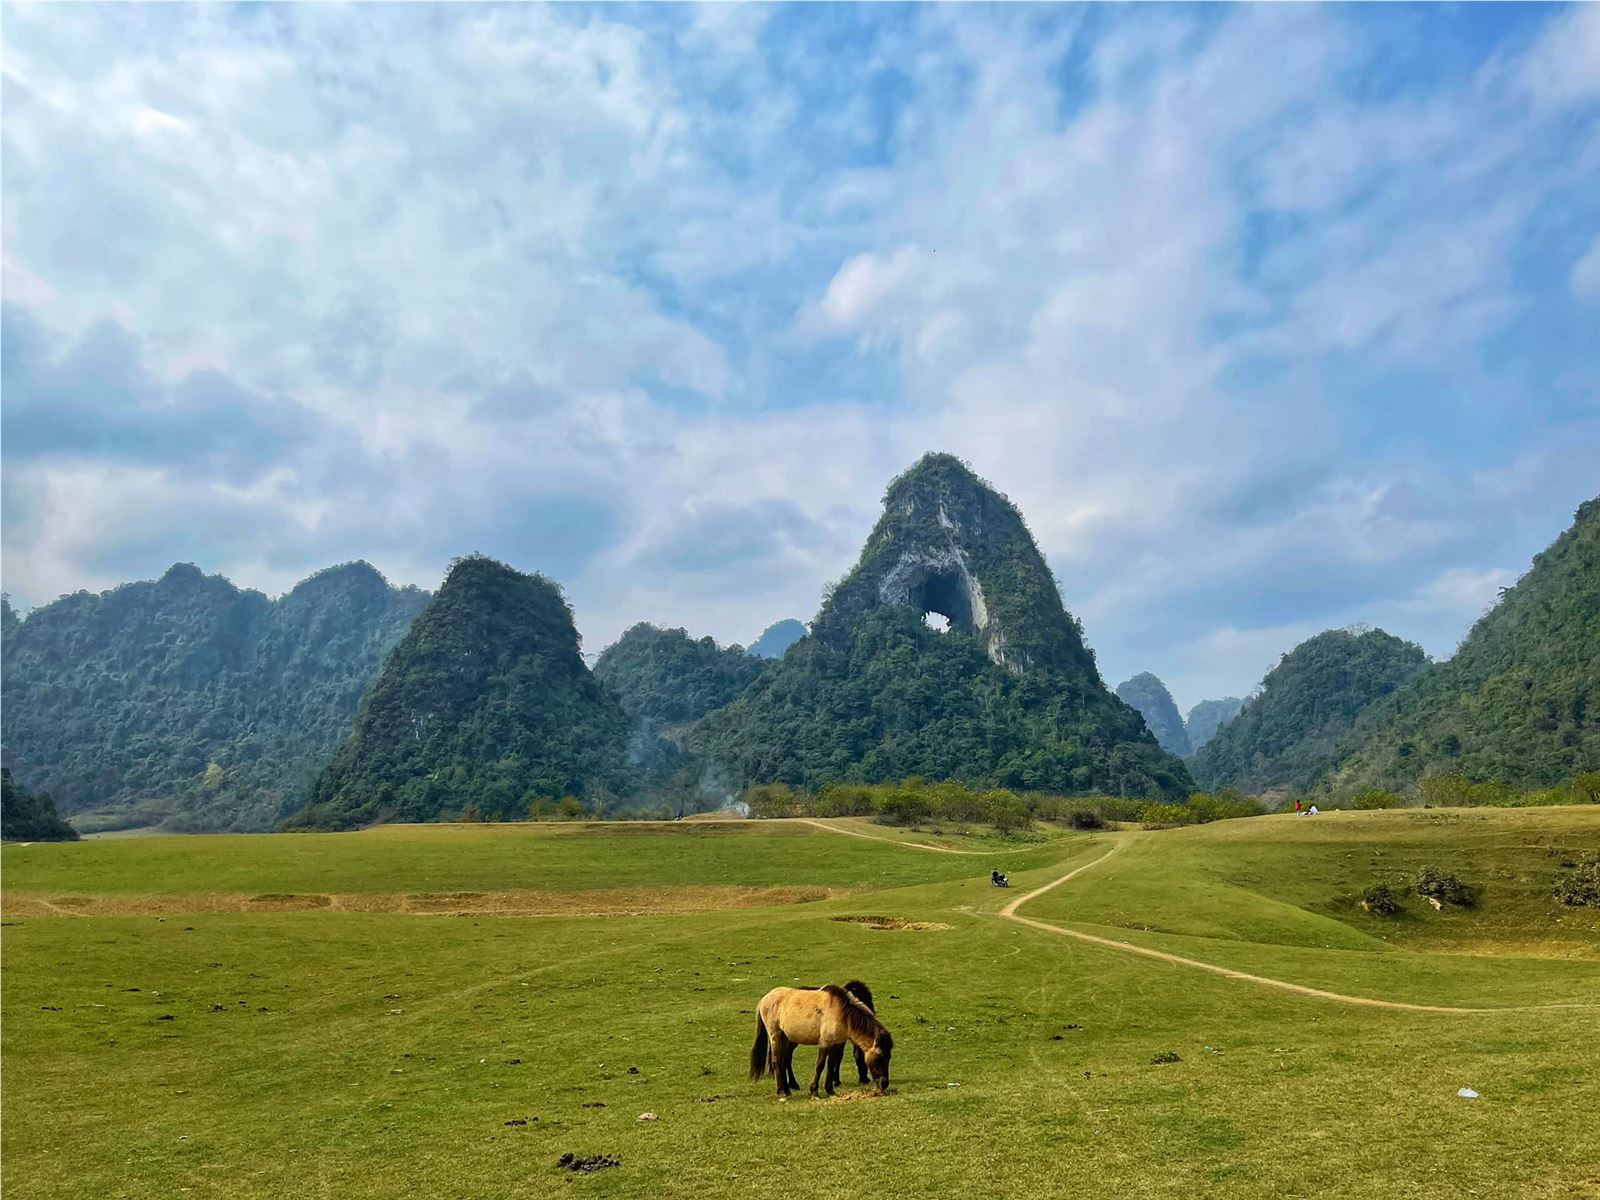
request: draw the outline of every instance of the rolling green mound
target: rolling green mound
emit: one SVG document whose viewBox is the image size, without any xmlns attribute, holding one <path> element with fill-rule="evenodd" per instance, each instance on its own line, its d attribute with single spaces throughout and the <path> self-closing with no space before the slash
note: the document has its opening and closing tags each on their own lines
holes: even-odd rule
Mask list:
<svg viewBox="0 0 1600 1200">
<path fill-rule="evenodd" d="M 912 776 L 1062 792 L 1185 795 L 1191 782 L 1181 762 L 1160 749 L 1136 713 L 1111 695 L 1017 509 L 951 455 L 930 454 L 889 485 L 883 512 L 854 569 L 831 592 L 806 636 L 732 704 L 708 716 L 689 744 L 735 783 L 781 782 L 813 788 L 834 781 L 878 782 Z M 946 629 L 930 628 L 928 617 L 940 618 Z"/>
<path fill-rule="evenodd" d="M 1454 775 L 1521 788 L 1552 787 L 1581 772 L 1600 770 L 1600 498 L 1579 507 L 1573 525 L 1533 561 L 1531 569 L 1476 623 L 1453 657 L 1429 668 L 1412 683 L 1366 713 L 1351 736 L 1341 761 L 1325 774 L 1327 785 L 1342 794 L 1373 786 L 1404 788 L 1429 775 Z"/>
<path fill-rule="evenodd" d="M 1190 761 L 1190 769 L 1203 788 L 1234 787 L 1252 794 L 1275 789 L 1306 789 L 1335 761 L 1358 716 L 1370 705 L 1409 683 L 1428 663 L 1422 649 L 1377 629 L 1367 630 L 1331 630 L 1306 640 L 1282 658 L 1263 680 L 1260 693 L 1210 739 Z"/>
<path fill-rule="evenodd" d="M 632 780 L 624 762 L 629 722 L 617 700 L 599 684 L 582 660 L 570 610 L 554 583 L 478 555 L 456 561 L 440 590 L 393 651 L 363 703 L 352 733 L 311 789 L 309 803 L 295 824 L 343 829 L 385 820 L 432 820 L 466 812 L 490 818 L 526 815 L 535 799 L 592 793 L 595 788 L 625 789 Z"/>
</svg>

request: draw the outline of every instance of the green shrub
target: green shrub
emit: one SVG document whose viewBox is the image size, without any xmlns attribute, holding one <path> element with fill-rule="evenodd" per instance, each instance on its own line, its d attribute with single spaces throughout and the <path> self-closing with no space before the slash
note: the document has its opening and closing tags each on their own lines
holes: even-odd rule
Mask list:
<svg viewBox="0 0 1600 1200">
<path fill-rule="evenodd" d="M 1403 799 L 1394 793 L 1380 788 L 1372 788 L 1359 793 L 1351 799 L 1351 807 L 1356 810 L 1377 810 L 1398 808 L 1404 805 Z"/>
<path fill-rule="evenodd" d="M 1383 884 L 1375 884 L 1366 888 L 1362 894 L 1361 907 L 1366 911 L 1379 915 L 1393 915 L 1399 911 L 1400 906 L 1390 887 Z"/>
<path fill-rule="evenodd" d="M 1552 897 L 1567 907 L 1587 907 L 1600 908 L 1600 857 L 1591 854 L 1575 864 L 1558 879 L 1552 891 Z"/>
<path fill-rule="evenodd" d="M 1026 804 L 1013 792 L 1003 789 L 987 793 L 984 798 L 985 815 L 999 832 L 1013 832 L 1028 828 L 1032 823 L 1032 816 Z"/>
<path fill-rule="evenodd" d="M 1097 830 L 1105 828 L 1105 822 L 1098 813 L 1091 809 L 1075 809 L 1068 816 L 1068 823 L 1071 828 L 1078 830 Z"/>
<path fill-rule="evenodd" d="M 1474 902 L 1473 891 L 1455 876 L 1430 866 L 1423 869 L 1414 886 L 1414 890 L 1418 895 L 1447 904 L 1462 907 L 1471 907 Z"/>
<path fill-rule="evenodd" d="M 926 799 L 917 791 L 902 789 L 876 795 L 874 799 L 874 812 L 880 820 L 897 825 L 913 825 L 927 818 L 930 813 L 930 807 Z"/>
<path fill-rule="evenodd" d="M 1163 828 L 1196 823 L 1196 814 L 1186 805 L 1162 804 L 1148 804 L 1140 811 L 1138 819 L 1148 829 Z"/>
<path fill-rule="evenodd" d="M 1574 777 L 1571 784 L 1572 803 L 1593 803 L 1600 804 L 1600 771 L 1580 773 Z"/>
<path fill-rule="evenodd" d="M 1262 815 L 1265 811 L 1264 806 L 1258 801 L 1245 797 L 1235 789 L 1228 788 L 1215 793 L 1195 793 L 1190 796 L 1187 804 L 1191 822 L 1207 822 L 1215 820 Z"/>
<path fill-rule="evenodd" d="M 799 797 L 788 784 L 781 783 L 752 786 L 745 793 L 743 798 L 751 813 L 759 818 L 799 816 L 802 810 Z"/>
</svg>

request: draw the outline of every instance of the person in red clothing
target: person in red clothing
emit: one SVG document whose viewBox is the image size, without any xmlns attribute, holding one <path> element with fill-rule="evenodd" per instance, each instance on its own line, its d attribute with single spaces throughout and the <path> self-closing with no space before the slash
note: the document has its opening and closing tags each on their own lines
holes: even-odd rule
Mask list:
<svg viewBox="0 0 1600 1200">
<path fill-rule="evenodd" d="M 1295 810 L 1297 815 L 1301 815 L 1303 811 L 1302 802 L 1298 797 L 1295 801 Z"/>
</svg>

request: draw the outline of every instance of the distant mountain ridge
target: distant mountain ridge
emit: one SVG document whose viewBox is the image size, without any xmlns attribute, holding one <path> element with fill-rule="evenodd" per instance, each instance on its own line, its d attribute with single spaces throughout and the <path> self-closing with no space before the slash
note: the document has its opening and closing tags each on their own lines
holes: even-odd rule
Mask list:
<svg viewBox="0 0 1600 1200">
<path fill-rule="evenodd" d="M 76 815 L 92 828 L 163 823 L 177 829 L 266 829 L 302 798 L 305 788 L 342 739 L 384 656 L 405 632 L 429 597 L 415 587 L 392 587 L 369 563 L 353 562 L 315 573 L 276 601 L 187 564 L 175 564 L 159 580 L 126 584 L 102 593 L 77 592 L 34 610 L 24 620 L 4 606 L 4 761 L 22 785 L 51 794 L 64 815 Z"/>
<path fill-rule="evenodd" d="M 711 637 L 691 638 L 683 628 L 665 629 L 644 622 L 630 627 L 617 642 L 602 651 L 593 668 L 597 678 L 616 695 L 624 710 L 633 718 L 662 725 L 696 721 L 710 711 L 731 702 L 763 670 L 763 663 L 736 644 L 723 649 Z"/>
<path fill-rule="evenodd" d="M 806 635 L 806 627 L 801 621 L 788 617 L 772 624 L 752 643 L 747 652 L 753 656 L 761 658 L 782 658 L 790 647 Z"/>
<path fill-rule="evenodd" d="M 1237 716 L 1247 701 L 1242 697 L 1226 697 L 1220 699 L 1204 700 L 1192 707 L 1185 719 L 1185 727 L 1192 753 L 1196 753 L 1214 737 L 1220 727 Z"/>
<path fill-rule="evenodd" d="M 1138 711 L 1161 747 L 1174 755 L 1185 758 L 1190 752 L 1190 743 L 1184 723 L 1170 694 L 1164 683 L 1152 673 L 1146 672 L 1134 676 L 1116 687 L 1115 693 L 1118 698 Z"/>
</svg>

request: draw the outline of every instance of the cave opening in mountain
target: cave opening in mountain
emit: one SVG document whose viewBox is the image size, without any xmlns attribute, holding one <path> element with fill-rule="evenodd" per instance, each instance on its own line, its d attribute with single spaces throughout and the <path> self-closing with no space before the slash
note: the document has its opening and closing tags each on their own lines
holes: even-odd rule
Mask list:
<svg viewBox="0 0 1600 1200">
<path fill-rule="evenodd" d="M 926 624 L 937 631 L 959 630 L 970 634 L 978 632 L 965 579 L 954 573 L 932 573 L 911 589 L 909 595 L 910 603 L 919 609 Z"/>
</svg>

